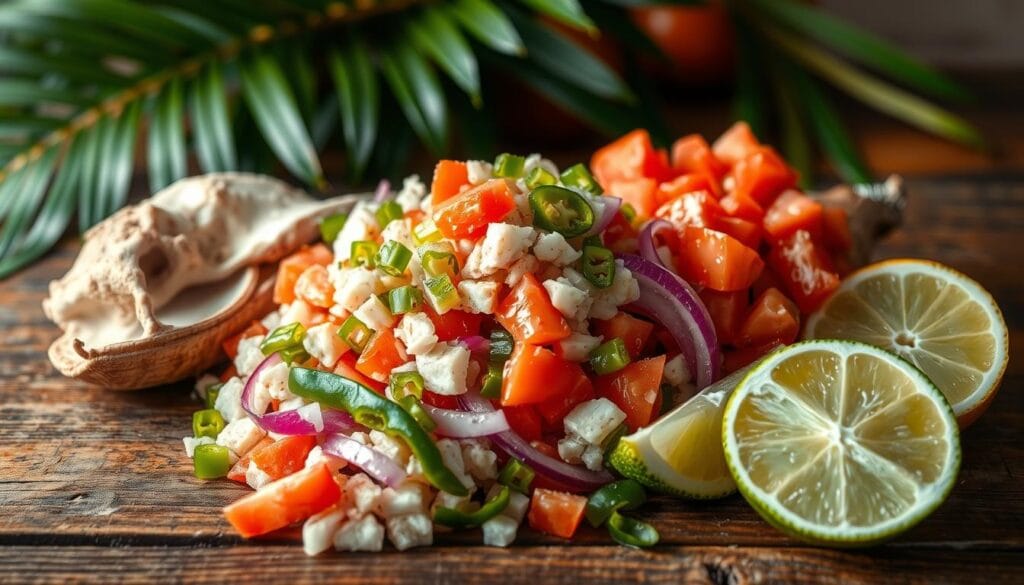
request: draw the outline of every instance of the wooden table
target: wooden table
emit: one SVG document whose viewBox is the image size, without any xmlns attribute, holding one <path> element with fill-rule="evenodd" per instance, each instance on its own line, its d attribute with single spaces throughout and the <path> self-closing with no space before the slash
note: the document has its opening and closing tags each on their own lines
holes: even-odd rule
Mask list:
<svg viewBox="0 0 1024 585">
<path fill-rule="evenodd" d="M 640 513 L 661 531 L 662 544 L 648 552 L 611 545 L 605 533 L 587 528 L 570 544 L 523 529 L 513 549 L 478 547 L 479 532 L 442 537 L 434 548 L 372 555 L 330 553 L 318 558 L 304 557 L 295 532 L 247 543 L 232 533 L 218 510 L 246 490 L 228 481 L 204 482 L 194 479 L 180 439 L 190 431 L 190 413 L 197 408 L 186 383 L 137 393 L 116 393 L 61 378 L 50 366 L 44 352 L 56 333 L 39 308 L 49 280 L 62 274 L 74 258 L 76 246 L 69 242 L 37 265 L 0 285 L 0 582 L 29 580 L 226 581 L 237 579 L 267 581 L 332 579 L 341 582 L 395 581 L 477 583 L 690 582 L 694 583 L 801 582 L 853 583 L 916 582 L 1024 583 L 1024 365 L 1012 360 L 1001 391 L 987 414 L 963 435 L 963 469 L 949 500 L 929 519 L 891 544 L 866 551 L 842 552 L 810 547 L 790 540 L 765 524 L 738 495 L 713 503 L 694 503 L 658 497 Z M 1011 328 L 1011 347 L 1018 352 L 1024 342 L 1024 178 L 921 178 L 909 181 L 912 199 L 905 227 L 880 247 L 878 257 L 917 256 L 938 259 L 975 277 L 997 296 Z"/>
</svg>

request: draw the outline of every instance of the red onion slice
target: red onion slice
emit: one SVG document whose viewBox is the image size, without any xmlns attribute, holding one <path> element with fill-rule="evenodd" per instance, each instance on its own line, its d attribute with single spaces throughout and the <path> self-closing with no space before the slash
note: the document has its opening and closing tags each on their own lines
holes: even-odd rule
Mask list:
<svg viewBox="0 0 1024 585">
<path fill-rule="evenodd" d="M 604 231 L 613 220 L 622 205 L 622 198 L 606 195 L 599 197 L 591 198 L 591 205 L 594 210 L 595 221 L 591 228 L 583 235 L 588 236 L 598 234 Z"/>
<path fill-rule="evenodd" d="M 375 449 L 342 434 L 335 434 L 328 437 L 322 442 L 321 447 L 324 452 L 342 459 L 361 469 L 377 481 L 390 487 L 394 487 L 406 479 L 407 474 L 394 460 Z"/>
<path fill-rule="evenodd" d="M 314 435 L 322 432 L 333 433 L 350 432 L 361 428 L 348 413 L 335 410 L 322 411 L 318 403 L 312 403 L 295 410 L 275 412 L 261 415 L 256 412 L 253 402 L 255 394 L 255 387 L 262 372 L 281 362 L 279 355 L 274 353 L 264 359 L 250 375 L 244 387 L 241 397 L 242 407 L 252 420 L 263 430 L 282 435 Z"/>
<path fill-rule="evenodd" d="M 695 376 L 698 391 L 718 379 L 721 360 L 717 338 L 711 317 L 696 292 L 681 278 L 662 266 L 635 255 L 619 254 L 619 258 L 638 281 L 641 297 L 629 307 L 647 315 L 667 329 L 678 344 L 690 370 Z"/>
<path fill-rule="evenodd" d="M 468 412 L 438 408 L 422 402 L 423 407 L 437 425 L 436 432 L 447 437 L 456 438 L 474 438 L 486 436 L 511 430 L 504 413 L 497 410 L 490 412 Z"/>
<path fill-rule="evenodd" d="M 472 353 L 487 353 L 490 348 L 490 343 L 488 339 L 478 335 L 477 335 L 458 338 L 457 342 L 464 346 Z"/>
<path fill-rule="evenodd" d="M 390 182 L 386 179 L 382 179 L 377 186 L 374 193 L 374 202 L 381 203 L 390 199 L 391 197 L 391 187 Z"/>
<path fill-rule="evenodd" d="M 638 240 L 639 250 L 641 257 L 648 261 L 664 267 L 670 270 L 673 270 L 671 266 L 667 266 L 657 251 L 658 245 L 658 238 L 665 237 L 676 237 L 675 229 L 673 225 L 664 219 L 651 219 L 645 223 L 640 232 Z"/>
<path fill-rule="evenodd" d="M 614 477 L 608 471 L 594 471 L 560 461 L 542 453 L 513 431 L 509 430 L 492 435 L 489 438 L 494 445 L 505 452 L 529 465 L 536 473 L 561 486 L 567 491 L 578 493 L 586 493 L 591 492 L 613 481 Z M 490 402 L 474 393 L 459 395 L 460 406 L 470 412 L 485 413 L 496 411 Z"/>
</svg>

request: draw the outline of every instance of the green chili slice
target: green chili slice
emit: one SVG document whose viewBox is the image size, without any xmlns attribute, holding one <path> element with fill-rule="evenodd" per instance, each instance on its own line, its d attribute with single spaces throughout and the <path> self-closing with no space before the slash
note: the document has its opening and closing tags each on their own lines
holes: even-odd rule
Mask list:
<svg viewBox="0 0 1024 585">
<path fill-rule="evenodd" d="M 493 364 L 502 364 L 509 359 L 514 349 L 514 340 L 511 334 L 506 330 L 499 327 L 490 332 L 489 338 L 490 342 L 489 357 L 489 361 Z"/>
<path fill-rule="evenodd" d="M 474 512 L 469 513 L 446 507 L 438 507 L 434 514 L 434 521 L 439 524 L 454 528 L 470 528 L 479 526 L 502 513 L 509 506 L 510 496 L 509 487 L 503 485 L 499 492 Z"/>
<path fill-rule="evenodd" d="M 194 463 L 194 471 L 195 477 L 202 479 L 212 479 L 224 477 L 226 476 L 231 467 L 229 450 L 224 446 L 213 444 L 203 444 L 196 446 L 193 459 Z"/>
<path fill-rule="evenodd" d="M 503 367 L 499 364 L 492 363 L 488 365 L 488 369 L 482 380 L 482 386 L 480 391 L 480 395 L 485 398 L 492 399 L 496 399 L 500 397 L 503 380 Z"/>
<path fill-rule="evenodd" d="M 535 476 L 535 472 L 530 466 L 515 458 L 510 458 L 500 473 L 498 478 L 498 482 L 515 490 L 525 494 L 529 494 L 529 488 Z"/>
<path fill-rule="evenodd" d="M 595 246 L 583 246 L 581 265 L 584 277 L 597 288 L 607 288 L 613 283 L 616 269 L 614 254 L 607 248 Z"/>
<path fill-rule="evenodd" d="M 425 219 L 413 228 L 413 239 L 416 244 L 419 245 L 440 241 L 443 236 L 438 229 L 432 219 Z"/>
<path fill-rule="evenodd" d="M 443 275 L 447 275 L 453 278 L 458 274 L 460 269 L 458 261 L 454 253 L 438 249 L 432 249 L 430 250 L 425 250 L 420 254 L 422 266 L 425 274 L 429 277 L 433 277 Z"/>
<path fill-rule="evenodd" d="M 568 187 L 574 187 L 586 191 L 595 195 L 601 195 L 604 191 L 583 163 L 579 163 L 564 170 L 561 174 L 561 182 Z"/>
<path fill-rule="evenodd" d="M 194 437 L 204 437 L 216 438 L 225 426 L 225 422 L 220 412 L 214 409 L 205 409 L 194 412 L 192 421 Z"/>
<path fill-rule="evenodd" d="M 403 314 L 418 309 L 422 300 L 422 292 L 413 286 L 409 285 L 405 285 L 391 290 L 386 293 L 386 304 L 390 312 L 394 315 Z"/>
<path fill-rule="evenodd" d="M 376 257 L 377 268 L 389 275 L 396 276 L 403 274 L 412 258 L 412 251 L 398 241 L 390 240 L 383 245 L 379 250 Z"/>
<path fill-rule="evenodd" d="M 422 398 L 425 385 L 422 375 L 415 371 L 409 371 L 405 372 L 393 372 L 390 377 L 391 394 L 396 401 L 407 396 L 413 396 L 417 398 Z"/>
<path fill-rule="evenodd" d="M 603 343 L 590 352 L 589 358 L 589 362 L 595 373 L 601 375 L 613 373 L 622 369 L 630 363 L 630 357 L 624 342 L 621 338 L 615 338 Z"/>
<path fill-rule="evenodd" d="M 215 404 L 221 388 L 223 387 L 223 383 L 217 383 L 211 385 L 206 388 L 204 400 L 207 409 L 211 409 L 214 408 Z"/>
<path fill-rule="evenodd" d="M 503 178 L 510 178 L 514 179 L 519 177 L 523 174 L 525 167 L 525 157 L 514 155 L 507 153 L 502 153 L 497 156 L 493 166 L 492 174 L 496 177 Z"/>
<path fill-rule="evenodd" d="M 352 349 L 358 353 L 362 352 L 368 342 L 374 331 L 353 315 L 347 318 L 338 330 L 337 335 Z"/>
<path fill-rule="evenodd" d="M 261 343 L 259 347 L 262 353 L 266 356 L 293 347 L 297 345 L 301 347 L 306 331 L 302 324 L 296 322 L 275 328 Z"/>
<path fill-rule="evenodd" d="M 588 499 L 585 511 L 585 515 L 588 521 L 592 526 L 597 527 L 605 523 L 613 513 L 619 510 L 633 510 L 642 505 L 646 500 L 646 493 L 642 485 L 630 478 L 610 483 L 593 492 Z"/>
<path fill-rule="evenodd" d="M 525 181 L 527 188 L 532 190 L 544 185 L 554 185 L 558 183 L 558 177 L 547 170 L 538 165 L 531 170 L 527 175 Z"/>
<path fill-rule="evenodd" d="M 437 425 L 426 410 L 423 407 L 420 400 L 415 395 L 407 395 L 398 400 L 398 404 L 409 413 L 426 432 L 431 432 L 435 430 Z"/>
<path fill-rule="evenodd" d="M 321 222 L 319 227 L 322 240 L 329 244 L 334 242 L 347 221 L 349 215 L 345 213 L 339 213 L 325 217 Z"/>
<path fill-rule="evenodd" d="M 364 266 L 368 268 L 374 268 L 378 249 L 377 244 L 371 241 L 355 241 L 351 243 L 350 254 L 350 260 L 353 266 Z"/>
<path fill-rule="evenodd" d="M 637 216 L 637 213 L 635 209 L 629 202 L 621 204 L 620 211 L 628 222 L 632 224 L 635 220 Z"/>
<path fill-rule="evenodd" d="M 403 211 L 401 205 L 394 201 L 387 201 L 380 204 L 375 214 L 379 228 L 384 229 L 391 221 L 403 218 Z"/>
<path fill-rule="evenodd" d="M 439 313 L 443 313 L 455 308 L 462 302 L 457 289 L 451 278 L 446 273 L 435 277 L 428 278 L 424 283 L 427 293 L 430 298 L 435 310 Z"/>
<path fill-rule="evenodd" d="M 567 238 L 575 237 L 584 234 L 592 227 L 594 220 L 594 213 L 593 209 L 583 196 L 569 189 L 553 185 L 546 185 L 534 189 L 529 196 L 530 205 L 534 215 L 533 224 L 546 230 L 558 232 Z"/>
<path fill-rule="evenodd" d="M 608 522 L 609 533 L 613 539 L 621 545 L 639 548 L 653 547 L 659 540 L 659 535 L 656 529 L 650 524 L 621 515 L 617 512 L 613 512 Z"/>
<path fill-rule="evenodd" d="M 354 381 L 332 373 L 307 368 L 295 367 L 289 371 L 289 388 L 295 395 L 318 402 L 325 406 L 344 410 L 352 415 L 357 422 L 372 429 L 403 439 L 419 461 L 429 482 L 437 488 L 457 496 L 466 496 L 469 492 L 454 473 L 446 467 L 440 452 L 428 433 L 418 424 L 414 418 L 399 405 Z"/>
</svg>

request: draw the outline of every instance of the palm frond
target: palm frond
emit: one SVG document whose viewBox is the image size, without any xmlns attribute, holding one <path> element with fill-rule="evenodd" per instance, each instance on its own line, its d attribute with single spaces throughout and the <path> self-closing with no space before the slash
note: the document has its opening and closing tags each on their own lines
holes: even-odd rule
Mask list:
<svg viewBox="0 0 1024 585">
<path fill-rule="evenodd" d="M 318 152 L 338 133 L 347 157 L 347 177 L 358 181 L 369 172 L 387 172 L 400 164 L 414 136 L 439 156 L 450 148 L 453 111 L 477 123 L 460 123 L 467 143 L 480 145 L 484 63 L 498 64 L 600 129 L 616 133 L 642 117 L 629 88 L 618 75 L 558 30 L 537 22 L 540 16 L 595 35 L 599 32 L 585 9 L 593 5 L 602 16 L 626 2 L 607 0 L 458 0 L 442 3 L 414 0 L 16 0 L 0 5 L 0 279 L 47 251 L 77 215 L 81 232 L 124 205 L 136 162 L 136 142 L 143 140 L 149 189 L 155 191 L 194 171 L 273 170 L 277 164 L 298 180 L 319 190 L 327 187 Z M 643 45 L 628 27 L 619 27 L 629 45 Z M 380 115 L 387 108 L 396 108 L 405 119 Z"/>
</svg>

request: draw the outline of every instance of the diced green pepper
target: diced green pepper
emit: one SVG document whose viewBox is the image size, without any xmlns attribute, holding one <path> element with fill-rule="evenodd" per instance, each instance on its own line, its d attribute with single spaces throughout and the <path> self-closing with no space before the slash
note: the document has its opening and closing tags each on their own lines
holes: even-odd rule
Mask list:
<svg viewBox="0 0 1024 585">
<path fill-rule="evenodd" d="M 527 175 L 525 181 L 527 188 L 532 190 L 544 185 L 554 185 L 558 183 L 558 177 L 542 167 L 538 165 L 531 170 Z"/>
<path fill-rule="evenodd" d="M 264 356 L 268 356 L 274 353 L 293 347 L 297 346 L 301 347 L 306 330 L 302 324 L 295 322 L 275 328 L 261 343 L 259 347 Z"/>
<path fill-rule="evenodd" d="M 594 222 L 594 211 L 583 195 L 566 188 L 554 185 L 546 185 L 534 189 L 529 195 L 529 202 L 534 215 L 533 224 L 543 229 L 560 233 L 567 238 L 577 237 L 587 232 L 592 226 Z"/>
<path fill-rule="evenodd" d="M 414 418 L 399 405 L 354 381 L 332 373 L 307 368 L 295 367 L 289 371 L 289 387 L 292 393 L 307 399 L 316 401 L 327 407 L 340 409 L 350 413 L 357 422 L 368 427 L 403 439 L 419 461 L 429 482 L 438 489 L 460 497 L 470 494 L 455 474 L 445 466 L 441 453 L 427 432 L 418 424 Z"/>
<path fill-rule="evenodd" d="M 213 409 L 221 388 L 223 387 L 223 383 L 216 383 L 207 387 L 205 393 L 205 400 L 206 408 Z"/>
<path fill-rule="evenodd" d="M 514 340 L 511 334 L 505 329 L 499 327 L 491 331 L 489 338 L 490 342 L 489 357 L 490 363 L 500 365 L 509 359 L 514 349 Z"/>
<path fill-rule="evenodd" d="M 422 292 L 413 286 L 409 285 L 405 285 L 391 290 L 386 293 L 386 304 L 390 312 L 394 315 L 403 314 L 415 310 L 419 307 L 422 300 Z"/>
<path fill-rule="evenodd" d="M 595 246 L 584 246 L 582 252 L 581 266 L 584 277 L 597 288 L 607 288 L 613 283 L 616 269 L 614 254 L 607 248 Z"/>
<path fill-rule="evenodd" d="M 413 229 L 413 240 L 418 245 L 422 245 L 442 240 L 443 236 L 436 226 L 433 220 L 428 218 L 416 225 Z"/>
<path fill-rule="evenodd" d="M 279 357 L 288 365 L 292 365 L 294 363 L 303 363 L 311 357 L 302 345 L 297 345 L 282 350 L 278 352 Z"/>
<path fill-rule="evenodd" d="M 621 338 L 615 338 L 603 343 L 590 352 L 589 362 L 595 373 L 601 375 L 613 373 L 622 369 L 630 363 L 630 357 L 624 342 Z"/>
<path fill-rule="evenodd" d="M 609 535 L 617 542 L 625 546 L 640 548 L 645 548 L 653 546 L 659 541 L 660 537 L 656 529 L 650 524 L 621 515 L 617 512 L 613 512 L 608 522 Z"/>
<path fill-rule="evenodd" d="M 395 400 L 399 400 L 404 397 L 410 395 L 418 398 L 422 398 L 425 385 L 422 375 L 415 371 L 409 371 L 407 372 L 393 372 L 390 376 L 391 395 Z"/>
<path fill-rule="evenodd" d="M 510 491 L 507 486 L 503 486 L 494 497 L 486 502 L 476 512 L 467 512 L 440 506 L 435 510 L 434 521 L 439 524 L 454 528 L 470 528 L 479 526 L 502 513 L 510 503 Z"/>
<path fill-rule="evenodd" d="M 344 213 L 333 214 L 322 219 L 319 227 L 322 240 L 329 244 L 333 243 L 344 226 L 348 218 L 348 214 Z"/>
<path fill-rule="evenodd" d="M 441 275 L 447 275 L 453 278 L 458 275 L 460 269 L 458 260 L 451 245 L 445 245 L 441 243 L 437 243 L 429 246 L 420 248 L 419 253 L 424 273 L 429 277 L 433 277 Z"/>
<path fill-rule="evenodd" d="M 194 437 L 205 437 L 216 438 L 225 426 L 225 422 L 220 412 L 214 409 L 205 409 L 194 412 L 192 423 Z"/>
<path fill-rule="evenodd" d="M 379 250 L 376 257 L 377 268 L 389 275 L 396 276 L 403 274 L 412 258 L 412 252 L 405 246 L 399 242 L 394 240 L 390 240 L 383 245 Z"/>
<path fill-rule="evenodd" d="M 226 476 L 231 467 L 230 456 L 229 450 L 224 446 L 213 444 L 196 445 L 193 458 L 194 466 L 194 473 L 197 478 L 204 479 L 212 479 L 224 477 Z"/>
<path fill-rule="evenodd" d="M 375 332 L 356 317 L 353 315 L 347 318 L 339 329 L 337 334 L 349 347 L 358 353 L 362 352 L 371 337 Z"/>
<path fill-rule="evenodd" d="M 390 222 L 403 217 L 403 211 L 401 205 L 394 201 L 384 201 L 378 208 L 375 215 L 379 228 L 383 230 Z"/>
<path fill-rule="evenodd" d="M 498 482 L 515 490 L 525 494 L 529 494 L 529 488 L 535 476 L 535 472 L 530 466 L 515 458 L 510 458 L 500 473 L 498 478 Z"/>
<path fill-rule="evenodd" d="M 507 153 L 503 153 L 498 155 L 493 166 L 493 176 L 501 178 L 518 178 L 523 174 L 525 167 L 525 157 L 514 155 Z"/>
<path fill-rule="evenodd" d="M 635 209 L 629 202 L 621 204 L 620 211 L 628 222 L 632 224 L 637 218 L 637 213 Z"/>
<path fill-rule="evenodd" d="M 646 501 L 646 493 L 642 485 L 630 478 L 610 483 L 593 492 L 589 498 L 586 506 L 585 515 L 588 521 L 592 526 L 597 527 L 604 523 L 618 510 L 630 510 L 638 508 Z"/>
<path fill-rule="evenodd" d="M 483 378 L 480 393 L 482 397 L 490 399 L 496 399 L 500 397 L 503 380 L 503 366 L 492 363 L 488 365 L 488 369 Z"/>
<path fill-rule="evenodd" d="M 364 266 L 368 268 L 374 268 L 378 251 L 378 247 L 376 243 L 371 241 L 355 241 L 351 243 L 350 254 L 350 261 L 353 266 Z"/>
<path fill-rule="evenodd" d="M 446 273 L 435 277 L 428 278 L 424 283 L 429 297 L 435 310 L 442 314 L 459 306 L 461 302 L 461 298 L 455 285 L 450 277 Z"/>
<path fill-rule="evenodd" d="M 583 163 L 579 163 L 564 170 L 561 174 L 561 180 L 564 186 L 581 189 L 595 195 L 601 195 L 604 191 Z"/>
</svg>

